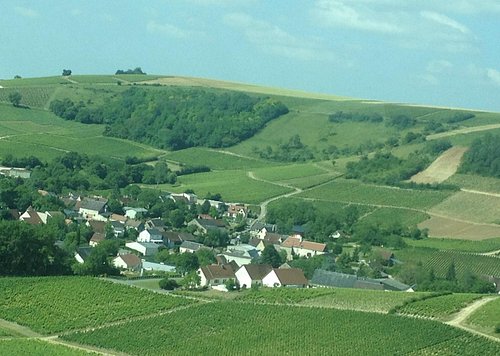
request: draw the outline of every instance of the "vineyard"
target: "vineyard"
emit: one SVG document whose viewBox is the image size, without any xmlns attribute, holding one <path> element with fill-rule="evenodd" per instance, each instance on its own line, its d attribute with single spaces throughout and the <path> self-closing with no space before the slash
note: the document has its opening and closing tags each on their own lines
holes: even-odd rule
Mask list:
<svg viewBox="0 0 500 356">
<path fill-rule="evenodd" d="M 492 256 L 485 256 L 460 252 L 448 251 L 442 251 L 426 248 L 407 248 L 396 252 L 396 258 L 404 262 L 422 262 L 424 267 L 429 270 L 433 268 L 437 277 L 445 277 L 447 270 L 453 261 L 456 269 L 457 277 L 461 277 L 465 271 L 469 271 L 477 275 L 487 275 L 500 276 L 500 258 Z"/>
<path fill-rule="evenodd" d="M 385 187 L 366 184 L 351 180 L 338 179 L 333 182 L 300 194 L 297 196 L 308 198 L 330 201 L 351 202 L 359 204 L 376 205 L 382 205 L 392 207 L 396 207 L 407 208 L 411 210 L 419 209 L 425 210 L 439 203 L 448 197 L 452 193 L 445 191 L 437 191 L 419 190 L 401 189 L 390 187 Z"/>
<path fill-rule="evenodd" d="M 462 337 L 450 339 L 440 343 L 409 353 L 408 355 L 414 356 L 421 355 L 419 356 L 452 355 L 470 356 L 485 355 L 498 355 L 498 344 L 493 342 L 486 343 L 483 338 L 473 335 L 463 335 Z"/>
<path fill-rule="evenodd" d="M 303 305 L 321 307 L 352 310 L 373 312 L 386 313 L 393 308 L 398 306 L 416 297 L 425 296 L 429 294 L 420 292 L 414 293 L 393 292 L 352 289 L 334 288 L 330 294 L 311 299 L 307 299 L 299 304 Z"/>
<path fill-rule="evenodd" d="M 0 89 L 0 102 L 6 103 L 10 103 L 9 96 L 11 93 L 18 92 L 22 95 L 21 105 L 26 106 L 30 108 L 44 108 L 50 99 L 52 94 L 55 90 L 55 86 L 42 86 L 38 87 L 34 87 L 12 88 L 4 88 Z"/>
<path fill-rule="evenodd" d="M 261 288 L 257 291 L 252 291 L 237 298 L 237 300 L 247 301 L 257 303 L 294 304 L 306 300 L 335 293 L 333 289 L 326 288 L 324 289 L 298 289 L 276 288 Z"/>
<path fill-rule="evenodd" d="M 484 305 L 470 316 L 466 321 L 467 324 L 472 327 L 479 330 L 496 336 L 500 338 L 500 333 L 495 333 L 495 329 L 500 323 L 500 296 L 494 300 Z"/>
<path fill-rule="evenodd" d="M 81 356 L 98 355 L 95 353 L 91 353 L 64 346 L 47 343 L 39 340 L 27 339 L 13 339 L 9 340 L 0 340 L 0 355 L 18 355 L 41 356 L 53 355 L 62 356 Z"/>
<path fill-rule="evenodd" d="M 434 321 L 408 318 L 397 316 L 319 308 L 301 308 L 288 306 L 268 305 L 257 305 L 228 302 L 211 303 L 177 311 L 167 316 L 161 316 L 86 332 L 78 332 L 63 336 L 65 340 L 116 350 L 135 355 L 205 355 L 212 354 L 216 351 L 218 355 L 275 355 L 279 354 L 308 355 L 333 354 L 338 355 L 353 354 L 353 346 L 358 354 L 403 354 L 413 352 L 425 352 L 425 348 L 433 348 L 437 353 L 450 347 L 447 341 L 451 340 L 468 353 L 472 352 L 471 345 L 478 354 L 500 354 L 500 344 L 481 338 L 473 336 L 465 332 Z"/>
<path fill-rule="evenodd" d="M 500 250 L 500 238 L 495 238 L 478 241 L 452 239 L 436 238 L 429 238 L 427 239 L 417 240 L 409 239 L 405 239 L 405 242 L 409 245 L 415 247 L 424 247 L 442 250 L 449 250 L 476 253 L 483 253 L 493 251 Z"/>
<path fill-rule="evenodd" d="M 479 299 L 483 296 L 479 294 L 449 294 L 408 303 L 401 307 L 396 308 L 397 313 L 437 319 L 448 319 L 453 314 L 464 308 L 475 300 Z"/>
<path fill-rule="evenodd" d="M 74 329 L 97 326 L 110 322 L 165 311 L 180 306 L 191 304 L 190 300 L 158 294 L 136 288 L 91 278 L 71 277 L 49 277 L 45 278 L 7 278 L 0 279 L 0 315 L 5 319 L 29 327 L 35 331 L 45 334 L 55 333 Z"/>
</svg>

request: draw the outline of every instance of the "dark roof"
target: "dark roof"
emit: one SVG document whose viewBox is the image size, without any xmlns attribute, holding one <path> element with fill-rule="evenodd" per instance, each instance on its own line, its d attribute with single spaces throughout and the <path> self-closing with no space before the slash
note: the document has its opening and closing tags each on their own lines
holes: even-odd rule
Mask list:
<svg viewBox="0 0 500 356">
<path fill-rule="evenodd" d="M 92 236 L 90 240 L 90 241 L 94 242 L 98 242 L 97 243 L 102 241 L 105 240 L 105 235 L 101 233 L 95 232 Z"/>
<path fill-rule="evenodd" d="M 84 198 L 82 202 L 81 203 L 80 208 L 83 209 L 92 210 L 100 212 L 104 211 L 104 207 L 105 207 L 107 203 L 107 199 L 97 200 L 89 198 Z"/>
<path fill-rule="evenodd" d="M 178 235 L 182 241 L 196 241 L 196 237 L 190 233 L 184 232 L 179 232 Z"/>
<path fill-rule="evenodd" d="M 307 285 L 308 281 L 304 275 L 303 271 L 297 268 L 281 269 L 276 268 L 272 270 L 276 273 L 279 280 L 282 285 Z"/>
<path fill-rule="evenodd" d="M 30 206 L 26 211 L 23 215 L 27 213 L 29 217 L 28 218 L 24 217 L 21 217 L 22 220 L 27 223 L 32 225 L 36 225 L 43 224 L 43 222 L 37 212 Z"/>
<path fill-rule="evenodd" d="M 241 267 L 242 268 L 246 269 L 247 272 L 252 280 L 261 280 L 272 270 L 272 266 L 267 264 L 249 264 Z"/>
<path fill-rule="evenodd" d="M 190 241 L 183 241 L 180 247 L 183 248 L 189 249 L 195 251 L 200 250 L 198 249 L 203 248 L 206 247 L 202 244 L 196 242 Z"/>
<path fill-rule="evenodd" d="M 166 232 L 162 232 L 163 237 L 173 243 L 181 243 L 182 241 L 182 239 L 180 237 L 178 232 L 170 231 L 164 231 Z"/>
<path fill-rule="evenodd" d="M 92 248 L 90 247 L 79 247 L 76 249 L 76 253 L 85 261 L 87 257 L 91 254 Z"/>
<path fill-rule="evenodd" d="M 106 222 L 102 221 L 89 220 L 89 224 L 94 232 L 104 233 L 105 232 L 105 228 Z"/>
<path fill-rule="evenodd" d="M 313 276 L 311 280 L 311 284 L 334 287 L 345 288 L 373 289 L 379 290 L 383 290 L 385 288 L 381 282 L 371 279 L 358 277 L 355 275 L 346 274 L 318 269 L 314 271 Z"/>
<path fill-rule="evenodd" d="M 206 219 L 196 219 L 198 223 L 202 226 L 206 228 L 224 228 L 225 226 L 225 224 L 223 220 L 217 219 L 208 220 Z"/>
<path fill-rule="evenodd" d="M 146 225 L 151 228 L 161 228 L 165 227 L 165 222 L 160 218 L 153 218 L 155 219 L 151 219 L 146 222 Z"/>
<path fill-rule="evenodd" d="M 299 234 L 304 234 L 305 232 L 305 228 L 303 226 L 299 225 L 294 225 L 292 229 L 292 232 Z"/>
<path fill-rule="evenodd" d="M 380 278 L 375 280 L 381 282 L 384 286 L 386 290 L 404 291 L 409 290 L 410 286 L 391 278 Z"/>
</svg>

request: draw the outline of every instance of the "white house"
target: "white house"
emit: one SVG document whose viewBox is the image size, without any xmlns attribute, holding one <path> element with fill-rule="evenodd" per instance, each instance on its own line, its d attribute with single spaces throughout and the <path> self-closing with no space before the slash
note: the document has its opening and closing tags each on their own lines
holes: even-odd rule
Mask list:
<svg viewBox="0 0 500 356">
<path fill-rule="evenodd" d="M 269 287 L 287 287 L 304 288 L 308 286 L 308 281 L 304 275 L 303 271 L 297 268 L 277 269 L 275 268 L 265 276 L 262 280 L 262 285 Z"/>
<path fill-rule="evenodd" d="M 228 209 L 226 213 L 227 216 L 232 218 L 236 218 L 238 216 L 242 216 L 243 218 L 247 217 L 248 211 L 246 206 L 242 204 L 231 204 Z"/>
<path fill-rule="evenodd" d="M 77 262 L 83 264 L 89 255 L 91 254 L 92 248 L 90 247 L 84 246 L 86 247 L 78 247 L 74 255 Z"/>
<path fill-rule="evenodd" d="M 235 280 L 235 273 L 233 268 L 230 264 L 220 265 L 214 265 L 201 266 L 197 271 L 197 273 L 200 277 L 200 286 L 205 287 L 203 286 L 211 287 L 219 285 L 223 285 L 229 280 Z"/>
<path fill-rule="evenodd" d="M 89 198 L 85 198 L 81 201 L 79 209 L 79 214 L 83 217 L 88 220 L 99 220 L 99 214 L 106 212 L 107 208 L 107 199 L 97 199 L 99 200 Z"/>
<path fill-rule="evenodd" d="M 158 229 L 154 228 L 150 229 L 147 229 L 140 232 L 137 238 L 137 242 L 150 242 L 159 244 L 163 244 L 163 237 L 162 233 Z"/>
<path fill-rule="evenodd" d="M 262 280 L 272 269 L 272 265 L 262 264 L 249 264 L 241 266 L 236 272 L 235 275 L 241 288 L 249 288 L 253 285 L 262 285 Z"/>
<path fill-rule="evenodd" d="M 194 253 L 198 251 L 199 249 L 206 248 L 208 249 L 208 247 L 207 247 L 202 244 L 196 242 L 190 241 L 183 241 L 179 248 L 179 253 Z"/>
<path fill-rule="evenodd" d="M 137 271 L 141 269 L 141 265 L 142 263 L 140 259 L 135 255 L 131 254 L 122 254 L 124 255 L 120 255 L 113 259 L 113 265 L 118 268 L 123 269 L 125 269 L 131 271 Z"/>
<path fill-rule="evenodd" d="M 141 214 L 143 214 L 147 213 L 147 210 L 143 208 L 125 207 L 124 206 L 125 215 L 127 218 L 136 220 Z"/>
<path fill-rule="evenodd" d="M 281 245 L 281 248 L 287 252 L 287 259 L 292 261 L 294 253 L 300 257 L 304 257 L 308 258 L 313 256 L 325 254 L 327 252 L 327 248 L 326 244 L 303 240 L 300 235 L 289 236 Z"/>
<path fill-rule="evenodd" d="M 254 247 L 250 245 L 246 244 L 239 245 L 233 246 L 228 246 L 226 251 L 220 254 L 225 257 L 226 261 L 229 263 L 233 261 L 239 266 L 249 264 L 255 259 L 259 257 L 260 255 L 259 251 Z"/>
<path fill-rule="evenodd" d="M 125 244 L 126 247 L 132 250 L 134 250 L 140 253 L 144 256 L 150 256 L 156 254 L 158 251 L 159 247 L 158 245 L 154 243 L 142 242 L 143 243 L 137 242 L 130 242 Z"/>
</svg>

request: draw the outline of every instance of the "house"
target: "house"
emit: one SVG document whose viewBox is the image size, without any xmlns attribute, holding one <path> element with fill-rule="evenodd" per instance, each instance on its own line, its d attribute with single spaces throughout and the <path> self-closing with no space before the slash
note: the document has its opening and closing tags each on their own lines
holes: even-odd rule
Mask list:
<svg viewBox="0 0 500 356">
<path fill-rule="evenodd" d="M 273 233 L 277 231 L 277 226 L 274 224 L 265 224 L 258 220 L 255 220 L 249 227 L 250 231 L 250 235 L 254 237 L 258 235 L 259 233 L 263 233 L 265 236 L 265 233 Z"/>
<path fill-rule="evenodd" d="M 173 272 L 177 271 L 175 266 L 166 265 L 162 263 L 155 263 L 142 260 L 142 267 L 143 271 L 165 272 Z"/>
<path fill-rule="evenodd" d="M 262 280 L 272 269 L 272 265 L 262 264 L 249 264 L 241 266 L 236 272 L 235 275 L 241 288 L 249 288 L 253 285 L 262 285 Z"/>
<path fill-rule="evenodd" d="M 107 211 L 107 200 L 102 198 L 94 199 L 88 198 L 84 198 L 80 205 L 79 210 L 79 214 L 83 217 L 88 220 L 100 220 L 99 215 Z"/>
<path fill-rule="evenodd" d="M 230 264 L 222 265 L 216 265 L 214 264 L 201 267 L 197 270 L 197 273 L 200 277 L 200 286 L 205 287 L 212 287 L 225 284 L 229 280 L 236 281 L 235 272 L 233 268 Z"/>
<path fill-rule="evenodd" d="M 89 242 L 89 244 L 91 247 L 95 247 L 96 246 L 101 242 L 105 240 L 105 235 L 101 233 L 95 232 L 92 236 Z"/>
<path fill-rule="evenodd" d="M 391 291 L 399 291 L 410 292 L 414 292 L 414 289 L 410 286 L 396 280 L 392 278 L 378 278 L 375 280 L 383 284 L 384 288 L 384 290 Z"/>
<path fill-rule="evenodd" d="M 136 255 L 132 254 L 122 254 L 124 255 L 120 255 L 113 259 L 113 265 L 118 268 L 123 269 L 130 271 L 140 271 L 142 262 Z"/>
<path fill-rule="evenodd" d="M 202 244 L 196 242 L 190 241 L 183 241 L 180 246 L 179 249 L 179 253 L 194 253 L 198 251 L 199 249 L 206 248 L 208 249 L 208 247 L 207 247 Z"/>
<path fill-rule="evenodd" d="M 151 229 L 147 229 L 140 232 L 137 238 L 137 242 L 150 242 L 159 244 L 163 244 L 163 236 L 161 231 L 156 228 L 149 228 Z"/>
<path fill-rule="evenodd" d="M 292 234 L 297 235 L 299 235 L 303 237 L 305 233 L 305 228 L 302 226 L 298 225 L 294 225 L 292 228 Z"/>
<path fill-rule="evenodd" d="M 125 244 L 125 247 L 138 252 L 142 254 L 144 256 L 150 256 L 155 254 L 158 253 L 159 247 L 159 245 L 151 242 L 129 242 Z"/>
<path fill-rule="evenodd" d="M 242 204 L 231 204 L 228 209 L 226 213 L 227 216 L 231 218 L 235 218 L 238 216 L 242 216 L 240 217 L 246 218 L 248 214 L 248 210 L 246 206 Z"/>
<path fill-rule="evenodd" d="M 307 287 L 309 283 L 301 269 L 295 268 L 282 269 L 274 268 L 262 279 L 262 285 L 269 287 L 282 287 L 303 288 Z"/>
<path fill-rule="evenodd" d="M 202 219 L 192 219 L 188 224 L 188 226 L 195 226 L 198 232 L 204 234 L 208 233 L 209 230 L 214 229 L 225 229 L 225 224 L 223 220 L 217 219 L 208 220 Z"/>
<path fill-rule="evenodd" d="M 144 223 L 138 220 L 130 219 L 129 219 L 124 223 L 126 230 L 133 229 L 140 232 L 140 231 L 144 230 Z"/>
<path fill-rule="evenodd" d="M 225 258 L 228 263 L 234 261 L 239 266 L 240 266 L 252 263 L 252 261 L 259 257 L 260 255 L 259 251 L 252 246 L 247 244 L 242 244 L 240 245 L 232 246 L 228 246 L 227 250 L 221 254 Z"/>
<path fill-rule="evenodd" d="M 148 210 L 143 208 L 125 207 L 123 209 L 125 212 L 125 217 L 127 217 L 129 219 L 137 219 L 141 217 L 148 212 Z"/>
<path fill-rule="evenodd" d="M 31 175 L 31 171 L 27 169 L 22 168 L 8 167 L 2 167 L 4 166 L 0 167 L 0 175 L 11 176 L 9 177 L 28 179 Z"/>
<path fill-rule="evenodd" d="M 110 221 L 115 221 L 119 222 L 123 224 L 125 224 L 127 217 L 123 215 L 112 213 L 109 218 Z"/>
<path fill-rule="evenodd" d="M 76 251 L 75 252 L 75 259 L 80 263 L 84 263 L 87 258 L 91 253 L 92 249 L 92 247 L 78 247 Z"/>
<path fill-rule="evenodd" d="M 197 200 L 197 196 L 195 194 L 185 193 L 171 193 L 169 196 L 170 200 L 171 198 L 175 203 L 182 202 L 188 205 L 196 204 Z"/>
<path fill-rule="evenodd" d="M 109 221 L 110 225 L 113 231 L 114 236 L 116 237 L 123 236 L 125 232 L 125 225 L 117 221 Z"/>
<path fill-rule="evenodd" d="M 164 221 L 160 218 L 153 218 L 155 219 L 150 219 L 146 221 L 145 226 L 146 229 L 152 229 L 154 228 L 159 230 L 163 230 L 165 227 L 166 226 Z"/>
<path fill-rule="evenodd" d="M 205 199 L 203 200 L 197 200 L 196 203 L 198 205 L 202 205 L 207 201 L 209 202 L 210 206 L 211 207 L 215 208 L 218 211 L 224 210 L 223 209 L 225 205 L 224 202 L 219 201 L 215 200 Z"/>
<path fill-rule="evenodd" d="M 92 231 L 97 232 L 104 234 L 105 234 L 105 232 L 106 222 L 102 221 L 90 220 L 91 221 L 87 221 L 86 224 L 87 226 L 91 227 Z"/>
<path fill-rule="evenodd" d="M 289 237 L 281 244 L 281 248 L 287 252 L 287 259 L 292 261 L 293 255 L 297 255 L 300 257 L 304 257 L 309 258 L 318 255 L 325 254 L 327 251 L 327 244 L 303 240 L 301 235 L 295 235 Z"/>
<path fill-rule="evenodd" d="M 23 214 L 20 215 L 19 220 L 27 223 L 31 225 L 38 225 L 45 224 L 47 220 L 47 216 L 34 210 L 30 205 Z"/>
<path fill-rule="evenodd" d="M 384 285 L 380 282 L 376 280 L 343 273 L 328 271 L 320 269 L 316 269 L 310 282 L 314 286 L 330 287 L 347 288 L 364 289 L 377 290 L 384 290 Z"/>
</svg>

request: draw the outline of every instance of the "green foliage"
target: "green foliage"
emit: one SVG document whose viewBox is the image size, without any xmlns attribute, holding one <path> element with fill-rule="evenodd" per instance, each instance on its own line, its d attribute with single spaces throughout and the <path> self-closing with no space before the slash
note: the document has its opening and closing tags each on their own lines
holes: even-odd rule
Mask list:
<svg viewBox="0 0 500 356">
<path fill-rule="evenodd" d="M 91 250 L 90 254 L 82 264 L 75 262 L 72 267 L 75 274 L 80 275 L 102 276 L 111 275 L 119 275 L 120 273 L 118 269 L 112 265 L 112 259 L 117 255 L 118 249 L 118 241 L 114 240 L 104 240 Z"/>
<path fill-rule="evenodd" d="M 255 148 L 255 153 L 258 153 L 261 158 L 284 162 L 301 162 L 310 160 L 314 158 L 314 154 L 307 145 L 304 145 L 301 141 L 300 136 L 297 134 L 289 138 L 290 139 L 285 143 L 279 144 L 277 148 L 273 150 L 273 148 L 269 145 L 262 149 Z"/>
<path fill-rule="evenodd" d="M 258 305 L 229 302 L 215 302 L 177 311 L 167 317 L 161 316 L 119 325 L 115 325 L 92 331 L 62 336 L 66 340 L 134 354 L 151 355 L 163 354 L 167 349 L 170 354 L 211 354 L 216 348 L 220 354 L 309 354 L 313 355 L 328 354 L 340 355 L 352 354 L 354 347 L 357 354 L 405 354 L 432 347 L 435 354 L 442 354 L 440 344 L 452 339 L 459 348 L 461 354 L 477 355 L 479 349 L 484 354 L 499 354 L 500 346 L 496 342 L 473 336 L 466 332 L 434 321 L 408 318 L 397 316 L 319 308 L 299 308 L 290 306 L 270 305 Z M 241 338 L 248 330 L 252 330 L 252 340 L 245 340 Z M 297 333 L 297 325 L 300 325 L 300 338 L 289 337 Z M 331 340 L 332 330 L 335 330 L 335 343 Z M 184 341 L 187 334 L 190 338 L 189 345 Z M 314 340 L 314 342 L 304 342 L 304 340 Z"/>
<path fill-rule="evenodd" d="M 19 107 L 22 99 L 22 96 L 20 92 L 11 92 L 8 97 L 9 101 L 13 104 L 14 107 Z"/>
<path fill-rule="evenodd" d="M 90 356 L 89 352 L 72 347 L 68 347 L 63 345 L 59 345 L 47 342 L 41 340 L 16 338 L 17 339 L 3 340 L 0 339 L 0 354 L 5 355 L 19 355 L 42 356 L 50 355 L 67 356 Z"/>
<path fill-rule="evenodd" d="M 29 225 L 23 222 L 15 221 L 0 221 L 0 273 L 5 276 L 30 276 L 49 275 L 70 274 L 69 263 L 70 256 L 56 246 L 57 232 L 52 229 L 50 225 L 38 226 Z"/>
<path fill-rule="evenodd" d="M 0 313 L 4 319 L 29 327 L 33 330 L 44 334 L 48 334 L 89 327 L 94 327 L 111 322 L 164 311 L 180 306 L 191 304 L 190 300 L 161 295 L 137 288 L 87 277 L 47 277 L 43 278 L 0 278 Z"/>
<path fill-rule="evenodd" d="M 392 116 L 386 121 L 386 125 L 390 127 L 394 127 L 398 129 L 399 130 L 404 130 L 412 127 L 416 125 L 417 121 L 414 119 L 406 115 L 400 114 L 401 115 Z"/>
<path fill-rule="evenodd" d="M 115 74 L 118 75 L 124 75 L 122 74 L 131 75 L 138 74 L 142 75 L 146 75 L 148 73 L 143 72 L 141 68 L 139 67 L 135 67 L 137 68 L 125 70 L 117 70 Z"/>
<path fill-rule="evenodd" d="M 195 272 L 197 271 L 192 271 L 185 275 L 181 283 L 184 288 L 187 289 L 197 289 L 201 281 L 201 280 L 200 276 Z"/>
<path fill-rule="evenodd" d="M 446 319 L 455 313 L 464 308 L 471 303 L 481 297 L 481 295 L 475 294 L 455 294 L 436 295 L 435 297 L 422 299 L 413 302 L 407 303 L 403 306 L 395 309 L 398 314 L 406 314 L 439 319 Z"/>
<path fill-rule="evenodd" d="M 168 290 L 173 290 L 179 287 L 178 282 L 177 284 L 176 280 L 168 278 L 164 278 L 159 281 L 159 286 L 161 289 Z"/>
<path fill-rule="evenodd" d="M 460 168 L 460 172 L 465 173 L 473 173 L 485 176 L 500 178 L 500 135 L 495 135 L 487 134 L 480 138 L 474 140 L 471 145 L 469 150 L 464 154 L 461 167 Z"/>
<path fill-rule="evenodd" d="M 264 249 L 261 254 L 259 262 L 263 264 L 268 264 L 275 268 L 279 267 L 284 261 L 282 259 L 280 255 L 274 246 L 275 245 L 266 245 Z"/>
<path fill-rule="evenodd" d="M 346 121 L 365 122 L 369 122 L 378 123 L 383 121 L 383 116 L 376 112 L 370 113 L 357 113 L 338 111 L 328 116 L 329 122 L 336 123 L 340 123 Z"/>
</svg>

